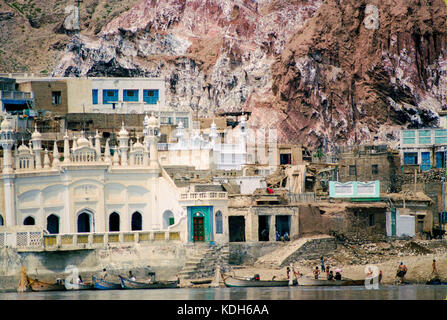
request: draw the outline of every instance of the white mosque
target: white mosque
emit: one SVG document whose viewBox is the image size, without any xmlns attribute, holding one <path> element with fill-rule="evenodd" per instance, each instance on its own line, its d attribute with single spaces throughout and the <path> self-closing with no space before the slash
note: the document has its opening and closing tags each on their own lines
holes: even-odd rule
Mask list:
<svg viewBox="0 0 447 320">
<path fill-rule="evenodd" d="M 222 224 L 222 217 L 227 214 L 227 197 L 225 193 L 217 195 L 207 195 L 198 200 L 188 194 L 188 190 L 176 186 L 160 163 L 157 144 L 160 130 L 159 120 L 153 115 L 144 117 L 143 141 L 130 142 L 128 131 L 123 124 L 118 136 L 119 144 L 111 149 L 108 139 L 103 147 L 98 132 L 94 138 L 87 139 L 83 133 L 77 138 L 65 134 L 63 151 L 59 152 L 56 141 L 52 151 L 42 150 L 42 136 L 35 127 L 29 146 L 22 142 L 17 149 L 12 150 L 16 143 L 13 119 L 7 116 L 1 121 L 0 141 L 3 151 L 3 158 L 0 187 L 0 215 L 0 224 L 9 227 L 28 225 L 35 225 L 53 234 L 62 233 L 105 232 L 149 230 L 167 230 L 171 228 L 182 231 L 185 241 L 217 241 L 225 239 L 224 232 L 221 227 L 215 227 L 215 223 Z M 217 136 L 213 127 L 210 135 L 211 141 L 205 143 L 198 135 L 192 139 L 190 144 L 182 139 L 182 127 L 180 123 L 177 134 L 179 138 L 178 143 L 171 146 L 172 152 L 193 150 L 199 141 L 202 149 L 216 149 L 213 142 Z M 200 240 L 193 237 L 200 233 L 204 236 Z M 243 157 L 245 147 L 237 151 Z M 176 163 L 186 165 L 184 157 L 182 162 Z"/>
</svg>

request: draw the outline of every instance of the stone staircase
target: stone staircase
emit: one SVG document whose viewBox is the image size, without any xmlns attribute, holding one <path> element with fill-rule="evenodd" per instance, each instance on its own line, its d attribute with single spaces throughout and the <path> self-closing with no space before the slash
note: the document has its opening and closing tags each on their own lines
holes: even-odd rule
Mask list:
<svg viewBox="0 0 447 320">
<path fill-rule="evenodd" d="M 185 245 L 186 251 L 186 261 L 184 267 L 178 274 L 180 279 L 196 279 L 213 277 L 215 272 L 216 265 L 228 265 L 229 255 L 229 244 L 221 245 L 201 244 L 189 244 Z"/>
<path fill-rule="evenodd" d="M 255 263 L 254 266 L 268 268 L 276 268 L 285 266 L 295 260 L 312 258 L 316 258 L 323 254 L 333 250 L 336 245 L 333 237 L 326 235 L 318 235 L 314 236 L 300 238 L 289 242 L 284 246 L 259 258 Z"/>
</svg>

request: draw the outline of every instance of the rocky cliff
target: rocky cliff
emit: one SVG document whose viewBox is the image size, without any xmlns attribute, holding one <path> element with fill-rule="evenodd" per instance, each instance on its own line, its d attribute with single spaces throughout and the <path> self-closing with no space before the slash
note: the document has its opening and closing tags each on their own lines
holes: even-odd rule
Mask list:
<svg viewBox="0 0 447 320">
<path fill-rule="evenodd" d="M 447 10 L 443 0 L 306 0 L 179 0 L 109 1 L 105 4 L 96 0 L 85 0 L 81 4 L 81 74 L 88 76 L 160 76 L 166 79 L 167 103 L 174 108 L 191 109 L 204 117 L 219 111 L 244 110 L 253 112 L 248 124 L 252 126 L 277 128 L 280 140 L 304 143 L 309 146 L 396 140 L 399 127 L 435 126 L 438 122 L 438 111 L 447 106 L 447 58 L 446 54 Z M 0 6 L 0 26 L 19 37 L 22 32 L 11 22 L 22 19 L 26 33 L 36 30 L 52 33 L 55 37 L 40 44 L 42 52 L 47 50 L 45 62 L 39 64 L 39 68 L 46 66 L 55 76 L 73 76 L 78 74 L 77 8 L 70 1 L 54 0 L 60 13 L 50 16 L 40 13 L 40 25 L 31 26 L 30 19 L 26 20 L 8 0 L 9 7 Z M 0 36 L 1 60 L 14 47 L 10 37 Z M 40 71 L 34 67 L 37 59 L 25 58 L 18 60 L 31 71 Z M 2 71 L 16 71 L 17 64 L 2 63 Z"/>
</svg>

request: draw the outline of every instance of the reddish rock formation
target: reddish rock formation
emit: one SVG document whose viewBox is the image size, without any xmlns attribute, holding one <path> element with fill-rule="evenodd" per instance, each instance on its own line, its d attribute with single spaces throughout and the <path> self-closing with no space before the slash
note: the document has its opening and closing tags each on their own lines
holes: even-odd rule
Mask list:
<svg viewBox="0 0 447 320">
<path fill-rule="evenodd" d="M 446 54 L 447 10 L 443 0 L 272 0 L 152 0 L 99 3 L 95 0 L 86 0 L 81 10 L 82 16 L 81 74 L 89 76 L 160 76 L 166 78 L 167 102 L 173 108 L 193 110 L 204 116 L 211 115 L 216 111 L 247 110 L 252 111 L 248 126 L 278 128 L 278 138 L 282 141 L 300 142 L 306 145 L 315 146 L 373 141 L 396 141 L 399 129 L 403 127 L 432 126 L 438 124 L 438 111 L 447 106 L 447 58 Z M 66 49 L 49 69 L 56 76 L 72 76 L 78 73 L 78 44 L 76 36 L 59 27 L 66 17 L 57 18 L 64 6 L 60 6 L 51 29 L 65 33 L 45 42 L 52 55 L 68 42 Z M 0 38 L 3 47 L 22 31 L 12 30 L 12 22 L 22 16 L 17 12 L 10 13 L 13 7 L 0 5 L 0 21 L 8 36 Z M 45 27 L 46 19 L 39 19 L 40 23 Z M 67 0 L 63 5 L 73 5 Z"/>
</svg>

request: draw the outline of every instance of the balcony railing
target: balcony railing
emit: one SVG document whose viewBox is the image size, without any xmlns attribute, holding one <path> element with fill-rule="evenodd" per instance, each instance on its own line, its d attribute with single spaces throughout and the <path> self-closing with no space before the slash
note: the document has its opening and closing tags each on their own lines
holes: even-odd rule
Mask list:
<svg viewBox="0 0 447 320">
<path fill-rule="evenodd" d="M 190 193 L 182 193 L 180 196 L 180 200 L 223 200 L 228 199 L 228 195 L 227 192 L 194 192 Z"/>
<path fill-rule="evenodd" d="M 28 92 L 18 91 L 0 91 L 0 99 L 17 100 L 31 100 L 33 99 L 32 94 Z"/>
<path fill-rule="evenodd" d="M 158 231 L 140 231 L 118 232 L 96 233 L 55 234 L 45 234 L 43 231 L 39 232 L 33 231 L 11 232 L 0 232 L 0 248 L 5 247 L 11 247 L 20 250 L 30 251 L 34 250 L 38 251 L 64 249 L 86 249 L 104 246 L 104 245 L 126 243 L 126 244 L 135 243 L 145 243 L 156 241 L 181 241 L 180 231 L 173 231 L 162 230 Z"/>
</svg>

